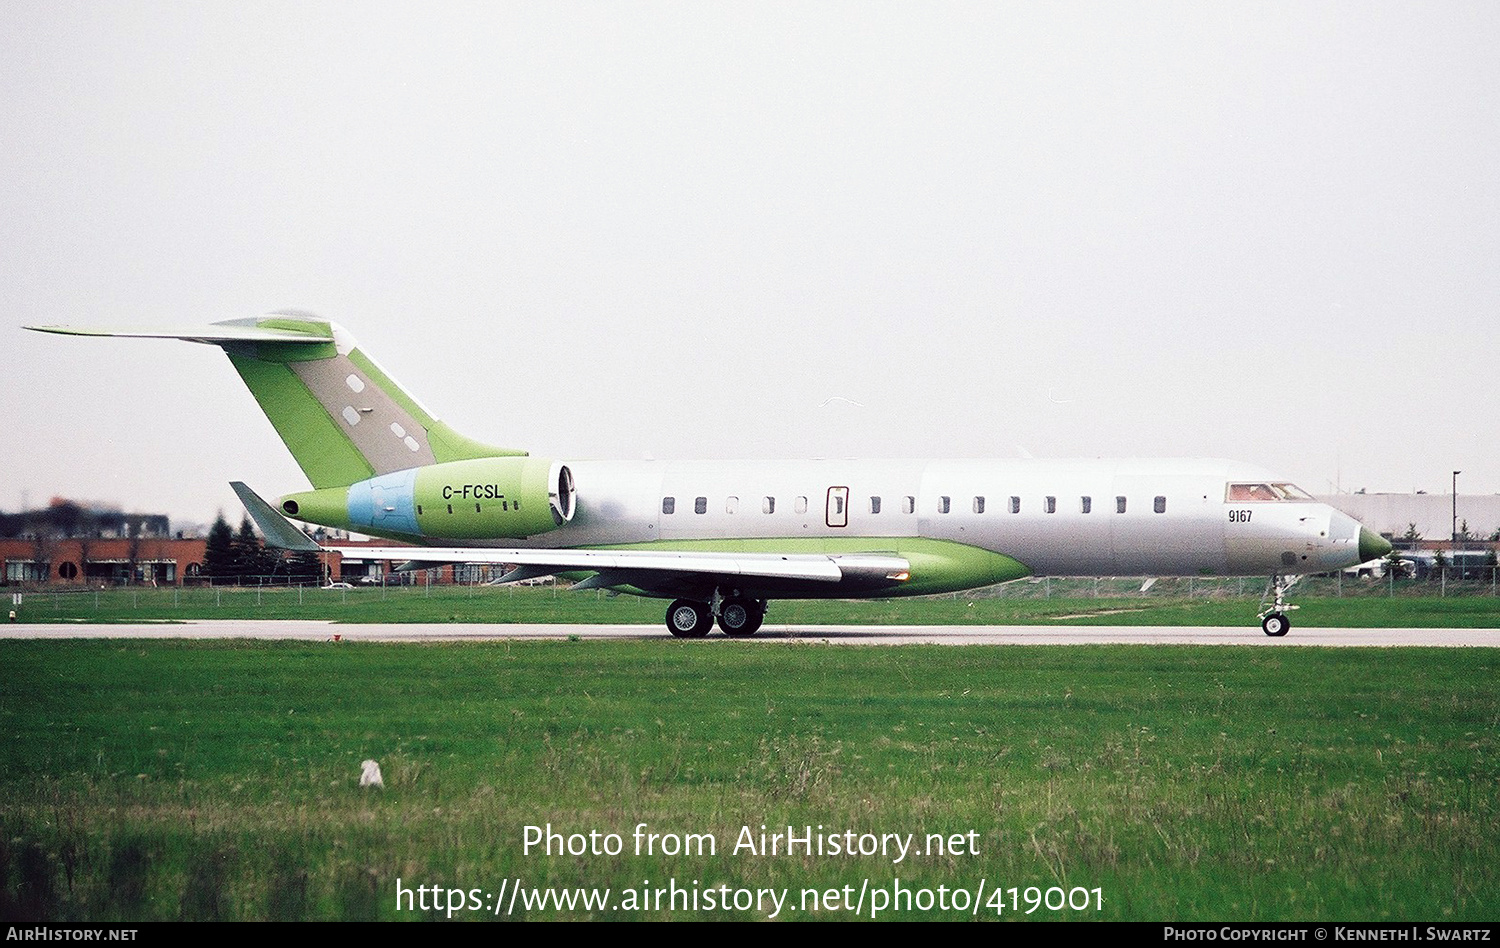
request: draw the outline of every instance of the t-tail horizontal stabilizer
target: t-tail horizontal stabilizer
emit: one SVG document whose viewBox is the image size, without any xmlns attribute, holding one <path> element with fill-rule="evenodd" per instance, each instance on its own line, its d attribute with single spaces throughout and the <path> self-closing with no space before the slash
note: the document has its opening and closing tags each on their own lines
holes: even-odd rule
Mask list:
<svg viewBox="0 0 1500 948">
<path fill-rule="evenodd" d="M 334 336 L 329 324 L 310 324 L 296 328 L 283 328 L 246 325 L 242 323 L 237 324 L 232 322 L 218 323 L 207 327 L 114 329 L 53 325 L 24 327 L 33 331 L 78 336 L 156 339 L 173 339 L 224 346 L 247 343 L 303 344 L 308 345 L 334 343 Z"/>
<path fill-rule="evenodd" d="M 264 536 L 267 545 L 277 548 L 297 551 L 320 552 L 322 548 L 314 541 L 273 508 L 244 483 L 236 481 L 230 485 L 244 505 L 249 515 Z"/>
</svg>

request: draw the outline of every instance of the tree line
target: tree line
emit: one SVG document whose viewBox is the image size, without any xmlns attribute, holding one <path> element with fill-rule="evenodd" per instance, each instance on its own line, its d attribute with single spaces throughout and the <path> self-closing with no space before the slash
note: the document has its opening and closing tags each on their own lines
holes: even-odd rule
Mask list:
<svg viewBox="0 0 1500 948">
<path fill-rule="evenodd" d="M 267 547 L 256 533 L 248 516 L 244 517 L 237 533 L 232 530 L 221 511 L 209 532 L 200 576 L 217 584 L 259 585 L 264 584 L 293 585 L 320 584 L 323 580 L 323 568 L 318 553 L 310 551 L 288 551 Z"/>
</svg>

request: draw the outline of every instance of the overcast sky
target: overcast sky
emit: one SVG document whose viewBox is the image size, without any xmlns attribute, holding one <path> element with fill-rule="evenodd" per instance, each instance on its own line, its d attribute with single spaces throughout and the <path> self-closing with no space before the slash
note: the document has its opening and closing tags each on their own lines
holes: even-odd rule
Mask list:
<svg viewBox="0 0 1500 948">
<path fill-rule="evenodd" d="M 198 521 L 240 511 L 226 481 L 241 478 L 269 496 L 307 485 L 219 349 L 177 342 L 69 339 L 20 331 L 21 324 L 189 325 L 297 306 L 340 322 L 436 413 L 470 436 L 555 457 L 803 457 L 1226 456 L 1269 466 L 1310 490 L 1446 490 L 1457 467 L 1461 492 L 1500 492 L 1496 411 L 1500 254 L 1500 9 L 1495 3 L 369 3 L 0 2 L 0 414 L 0 510 L 65 494 Z"/>
</svg>

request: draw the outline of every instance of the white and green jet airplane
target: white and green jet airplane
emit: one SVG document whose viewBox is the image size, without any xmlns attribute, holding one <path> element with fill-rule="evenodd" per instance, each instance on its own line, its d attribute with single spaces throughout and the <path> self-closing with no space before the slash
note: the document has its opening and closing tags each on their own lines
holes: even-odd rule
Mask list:
<svg viewBox="0 0 1500 948">
<path fill-rule="evenodd" d="M 469 440 L 438 420 L 389 376 L 341 326 L 304 314 L 289 312 L 213 324 L 198 331 L 27 327 L 72 335 L 172 338 L 221 346 L 314 488 L 281 497 L 274 508 L 238 481 L 233 485 L 270 544 L 295 549 L 320 548 L 282 516 L 422 547 L 360 548 L 365 557 L 405 560 L 404 570 L 454 563 L 505 564 L 504 582 L 559 574 L 579 576 L 574 588 L 602 588 L 671 600 L 665 622 L 675 637 L 702 637 L 717 623 L 727 636 L 751 636 L 759 627 L 771 598 L 847 598 L 925 595 L 979 587 L 1029 576 L 1269 576 L 1274 600 L 1260 615 L 1265 633 L 1278 637 L 1290 629 L 1284 594 L 1292 576 L 1348 567 L 1386 555 L 1391 545 L 1356 521 L 1260 469 L 1228 460 L 1025 460 L 579 461 L 539 458 Z"/>
</svg>

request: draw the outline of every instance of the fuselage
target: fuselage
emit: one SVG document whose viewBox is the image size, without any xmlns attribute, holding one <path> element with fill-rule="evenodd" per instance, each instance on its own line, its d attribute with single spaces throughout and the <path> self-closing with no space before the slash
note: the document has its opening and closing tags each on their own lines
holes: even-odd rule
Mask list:
<svg viewBox="0 0 1500 948">
<path fill-rule="evenodd" d="M 481 537 L 486 519 L 511 515 L 504 486 L 485 481 L 485 461 L 467 462 L 449 477 L 386 475 L 348 488 L 344 515 L 313 520 L 414 543 L 535 548 L 635 548 L 742 551 L 904 553 L 918 546 L 963 558 L 965 549 L 1002 555 L 990 564 L 971 559 L 963 569 L 939 563 L 902 590 L 911 593 L 960 589 L 1024 575 L 1260 575 L 1319 572 L 1358 564 L 1377 548 L 1357 521 L 1311 498 L 1260 468 L 1222 459 L 1015 460 L 569 461 L 577 505 L 567 521 L 530 536 Z"/>
</svg>

